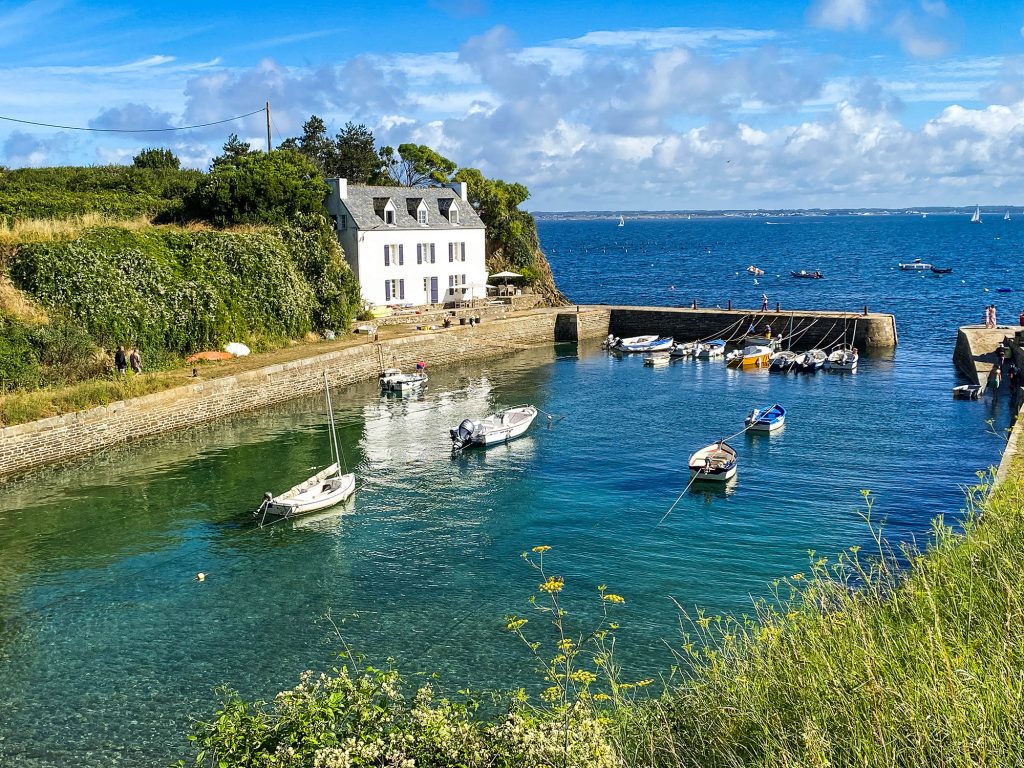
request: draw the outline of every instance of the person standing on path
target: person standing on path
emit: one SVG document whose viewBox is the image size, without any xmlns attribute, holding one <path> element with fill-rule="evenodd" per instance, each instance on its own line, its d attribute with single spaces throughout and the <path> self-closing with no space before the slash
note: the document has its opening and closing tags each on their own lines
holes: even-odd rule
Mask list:
<svg viewBox="0 0 1024 768">
<path fill-rule="evenodd" d="M 119 345 L 116 350 L 114 356 L 114 362 L 118 374 L 125 374 L 127 370 L 127 358 L 123 346 Z"/>
<path fill-rule="evenodd" d="M 761 299 L 761 312 L 767 312 L 769 308 L 769 300 L 767 294 L 763 293 Z"/>
<path fill-rule="evenodd" d="M 142 364 L 141 355 L 137 347 L 133 347 L 132 351 L 129 356 L 129 362 L 132 370 L 136 375 L 142 372 Z"/>
</svg>

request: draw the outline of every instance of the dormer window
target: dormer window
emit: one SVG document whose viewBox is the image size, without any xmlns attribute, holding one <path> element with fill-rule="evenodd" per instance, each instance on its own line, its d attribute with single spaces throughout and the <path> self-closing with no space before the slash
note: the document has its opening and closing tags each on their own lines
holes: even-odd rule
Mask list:
<svg viewBox="0 0 1024 768">
<path fill-rule="evenodd" d="M 458 209 L 456 205 L 452 204 L 449 210 L 449 220 L 451 224 L 459 225 L 459 213 Z"/>
<path fill-rule="evenodd" d="M 397 220 L 397 211 L 394 202 L 391 198 L 382 198 L 374 198 L 374 209 L 379 218 L 387 225 L 394 226 Z"/>
<path fill-rule="evenodd" d="M 391 225 L 395 225 L 395 211 L 391 209 L 386 208 L 384 212 L 384 219 L 386 224 Z"/>
<path fill-rule="evenodd" d="M 417 213 L 417 219 L 419 224 L 425 225 L 428 223 L 427 216 L 427 212 L 425 207 L 419 209 Z"/>
</svg>

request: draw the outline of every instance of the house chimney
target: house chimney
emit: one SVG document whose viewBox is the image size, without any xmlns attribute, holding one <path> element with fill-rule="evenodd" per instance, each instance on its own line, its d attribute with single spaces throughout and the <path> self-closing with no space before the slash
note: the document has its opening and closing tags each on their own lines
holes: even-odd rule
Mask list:
<svg viewBox="0 0 1024 768">
<path fill-rule="evenodd" d="M 444 185 L 444 186 L 453 190 L 464 202 L 468 202 L 467 186 L 466 182 L 452 182 Z"/>
<path fill-rule="evenodd" d="M 347 200 L 347 182 L 346 178 L 330 177 L 325 180 L 330 189 L 330 194 L 337 197 L 340 200 Z"/>
</svg>

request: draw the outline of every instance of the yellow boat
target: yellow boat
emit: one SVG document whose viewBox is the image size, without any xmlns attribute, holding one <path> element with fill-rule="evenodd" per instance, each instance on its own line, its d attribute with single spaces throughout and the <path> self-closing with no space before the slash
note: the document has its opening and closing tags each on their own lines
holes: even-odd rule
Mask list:
<svg viewBox="0 0 1024 768">
<path fill-rule="evenodd" d="M 772 352 L 770 347 L 758 345 L 745 346 L 742 351 L 735 351 L 731 353 L 727 360 L 727 365 L 734 368 L 749 369 L 761 368 L 768 369 Z"/>
</svg>

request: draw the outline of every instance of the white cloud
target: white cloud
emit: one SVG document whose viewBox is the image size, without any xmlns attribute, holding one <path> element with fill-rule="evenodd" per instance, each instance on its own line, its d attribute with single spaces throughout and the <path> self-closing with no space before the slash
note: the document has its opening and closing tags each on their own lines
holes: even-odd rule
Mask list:
<svg viewBox="0 0 1024 768">
<path fill-rule="evenodd" d="M 809 17 L 812 24 L 829 29 L 840 30 L 851 28 L 866 29 L 871 21 L 871 12 L 872 0 L 817 0 L 812 6 L 809 12 Z"/>
</svg>

